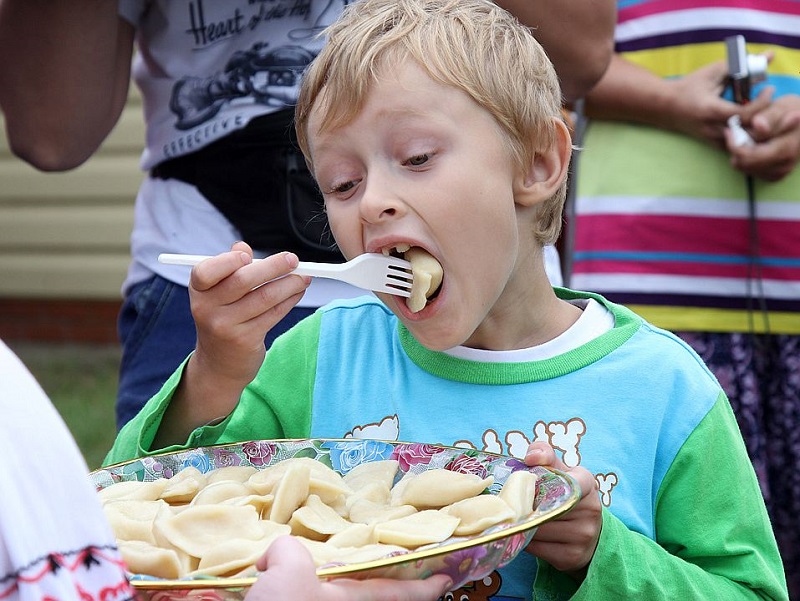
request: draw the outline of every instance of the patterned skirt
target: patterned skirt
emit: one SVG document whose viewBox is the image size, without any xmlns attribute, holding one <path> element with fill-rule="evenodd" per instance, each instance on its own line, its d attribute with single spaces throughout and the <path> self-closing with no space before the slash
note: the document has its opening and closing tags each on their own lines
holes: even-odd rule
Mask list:
<svg viewBox="0 0 800 601">
<path fill-rule="evenodd" d="M 791 599 L 800 601 L 800 484 L 800 336 L 768 334 L 677 332 L 679 336 L 695 349 L 716 376 L 730 401 L 760 483 L 783 560 Z"/>
</svg>

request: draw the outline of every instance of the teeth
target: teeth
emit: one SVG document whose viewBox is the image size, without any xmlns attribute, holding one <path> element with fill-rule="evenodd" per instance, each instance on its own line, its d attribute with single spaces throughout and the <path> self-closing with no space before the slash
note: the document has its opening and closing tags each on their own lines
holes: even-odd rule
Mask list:
<svg viewBox="0 0 800 601">
<path fill-rule="evenodd" d="M 402 255 L 412 247 L 408 244 L 404 243 L 398 245 L 394 247 L 384 247 L 381 251 L 384 256 L 390 256 L 393 252 L 397 254 Z"/>
</svg>

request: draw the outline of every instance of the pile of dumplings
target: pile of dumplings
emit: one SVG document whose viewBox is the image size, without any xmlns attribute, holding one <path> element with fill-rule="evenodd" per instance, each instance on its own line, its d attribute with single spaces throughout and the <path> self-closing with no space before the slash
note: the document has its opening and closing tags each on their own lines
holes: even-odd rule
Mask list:
<svg viewBox="0 0 800 601">
<path fill-rule="evenodd" d="M 362 463 L 343 476 L 324 464 L 309 458 L 290 458 L 261 470 L 248 466 L 227 466 L 203 474 L 194 467 L 186 467 L 172 477 L 148 482 L 122 481 L 98 491 L 105 513 L 117 537 L 120 551 L 131 572 L 166 579 L 192 578 L 201 575 L 215 577 L 247 577 L 256 575 L 255 563 L 275 538 L 288 533 L 298 537 L 309 549 L 318 567 L 330 563 L 361 563 L 439 543 L 451 537 L 476 535 L 494 525 L 519 521 L 533 512 L 537 475 L 524 470 L 511 473 L 498 495 L 485 493 L 494 480 L 438 468 L 404 476 L 395 483 L 399 465 L 394 459 Z"/>
</svg>

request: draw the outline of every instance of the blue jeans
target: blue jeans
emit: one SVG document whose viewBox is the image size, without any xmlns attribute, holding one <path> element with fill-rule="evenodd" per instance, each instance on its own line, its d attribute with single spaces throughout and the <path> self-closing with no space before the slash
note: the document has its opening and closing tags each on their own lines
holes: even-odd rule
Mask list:
<svg viewBox="0 0 800 601">
<path fill-rule="evenodd" d="M 149 279 L 133 286 L 126 296 L 118 318 L 118 332 L 122 348 L 122 352 L 116 408 L 117 429 L 119 429 L 135 416 L 149 399 L 158 392 L 162 385 L 195 347 L 196 341 L 196 329 L 190 309 L 188 289 L 158 276 L 154 276 Z M 295 307 L 264 339 L 268 348 L 275 338 L 305 317 L 313 313 L 316 309 Z"/>
</svg>

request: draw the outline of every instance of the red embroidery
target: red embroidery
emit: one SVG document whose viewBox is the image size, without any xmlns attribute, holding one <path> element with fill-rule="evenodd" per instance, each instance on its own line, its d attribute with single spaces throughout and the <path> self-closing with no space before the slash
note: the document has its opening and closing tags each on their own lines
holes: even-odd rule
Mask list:
<svg viewBox="0 0 800 601">
<path fill-rule="evenodd" d="M 135 599 L 135 594 L 126 577 L 125 565 L 113 546 L 103 548 L 91 546 L 78 551 L 63 553 L 53 553 L 36 560 L 1 579 L 0 583 L 10 580 L 9 586 L 4 590 L 0 587 L 0 601 L 10 598 L 22 586 L 31 586 L 41 583 L 43 588 L 47 588 L 42 581 L 50 575 L 56 578 L 62 577 L 57 574 L 64 569 L 69 575 L 66 580 L 74 585 L 77 597 L 83 601 L 125 601 Z M 43 590 L 41 601 L 62 601 Z M 96 593 L 87 589 L 93 586 L 103 586 Z M 91 572 L 94 578 L 88 577 Z"/>
</svg>

